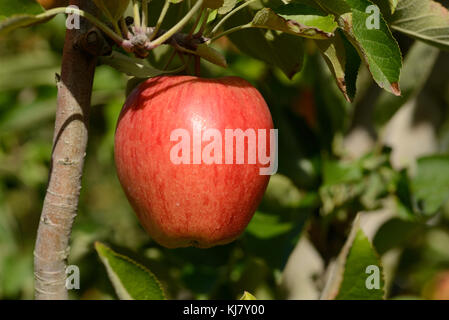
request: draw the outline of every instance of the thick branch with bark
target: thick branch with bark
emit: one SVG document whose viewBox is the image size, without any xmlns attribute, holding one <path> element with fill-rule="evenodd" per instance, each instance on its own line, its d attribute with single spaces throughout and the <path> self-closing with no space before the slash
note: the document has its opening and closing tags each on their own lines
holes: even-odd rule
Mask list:
<svg viewBox="0 0 449 320">
<path fill-rule="evenodd" d="M 35 283 L 35 299 L 68 299 L 68 293 L 65 285 L 66 277 L 66 262 L 69 251 L 69 241 L 73 222 L 77 212 L 78 202 L 81 186 L 81 180 L 88 137 L 88 125 L 90 104 L 93 80 L 97 60 L 91 49 L 96 47 L 103 42 L 99 32 L 88 32 L 89 25 L 81 18 L 81 30 L 67 30 L 63 55 L 61 76 L 58 80 L 58 95 L 52 157 L 48 187 L 43 206 L 37 236 L 34 255 Z M 92 10 L 92 1 L 86 0 L 71 0 L 69 3 L 87 11 Z M 81 49 L 86 46 L 85 50 Z"/>
</svg>

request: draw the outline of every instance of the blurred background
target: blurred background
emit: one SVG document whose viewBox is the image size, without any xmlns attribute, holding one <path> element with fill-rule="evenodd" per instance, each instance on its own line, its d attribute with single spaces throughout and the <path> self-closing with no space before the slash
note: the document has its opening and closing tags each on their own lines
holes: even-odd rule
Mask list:
<svg viewBox="0 0 449 320">
<path fill-rule="evenodd" d="M 93 92 L 89 142 L 79 212 L 74 225 L 69 263 L 79 266 L 81 273 L 81 289 L 70 291 L 72 299 L 117 299 L 93 245 L 94 241 L 101 241 L 147 266 L 157 275 L 170 299 L 237 299 L 246 289 L 260 299 L 317 299 L 323 287 L 326 273 L 344 243 L 353 218 L 357 213 L 362 212 L 362 226 L 382 258 L 387 286 L 387 298 L 449 299 L 449 204 L 431 215 L 412 210 L 401 195 L 402 187 L 413 173 L 417 157 L 447 153 L 449 141 L 449 55 L 395 34 L 405 55 L 418 44 L 421 54 L 433 56 L 420 74 L 414 74 L 406 64 L 401 81 L 405 94 L 401 99 L 379 90 L 363 66 L 359 75 L 357 99 L 352 103 L 346 102 L 314 44 L 305 41 L 306 55 L 302 71 L 290 80 L 280 70 L 243 54 L 226 38 L 218 42 L 215 47 L 225 54 L 229 66 L 226 70 L 204 62 L 202 72 L 205 77 L 235 75 L 245 78 L 259 89 L 269 104 L 279 136 L 279 173 L 272 178 L 264 199 L 248 228 L 240 239 L 228 245 L 205 250 L 192 248 L 171 250 L 160 247 L 146 235 L 128 203 L 116 177 L 113 158 L 113 144 L 115 125 L 124 100 L 128 77 L 103 64 L 97 68 Z M 55 74 L 59 72 L 64 38 L 64 17 L 60 16 L 46 24 L 16 31 L 0 41 L 0 299 L 33 299 L 33 248 L 48 177 L 56 102 Z M 380 111 L 400 109 L 379 131 L 374 125 L 373 118 Z M 409 65 L 419 65 L 419 60 L 410 59 Z M 154 61 L 161 59 L 157 52 Z"/>
</svg>

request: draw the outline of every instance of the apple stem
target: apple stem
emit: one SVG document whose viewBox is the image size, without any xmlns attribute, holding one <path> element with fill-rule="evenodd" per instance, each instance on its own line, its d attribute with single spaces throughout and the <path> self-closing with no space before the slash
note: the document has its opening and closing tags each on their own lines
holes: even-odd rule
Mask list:
<svg viewBox="0 0 449 320">
<path fill-rule="evenodd" d="M 58 94 L 54 136 L 49 180 L 37 233 L 34 256 L 35 298 L 39 300 L 68 300 L 68 293 L 66 287 L 66 263 L 69 252 L 69 243 L 72 225 L 77 213 L 81 184 L 81 180 L 88 137 L 88 122 L 93 81 L 97 60 L 96 55 L 88 54 L 77 44 L 80 38 L 87 35 L 92 25 L 82 20 L 81 29 L 67 29 L 63 53 L 61 77 L 57 80 Z M 92 0 L 71 0 L 70 4 L 90 11 L 95 9 Z M 88 39 L 88 45 L 102 44 L 103 38 L 94 37 Z"/>
<path fill-rule="evenodd" d="M 93 15 L 81 9 L 61 7 L 62 8 L 57 8 L 51 9 L 41 14 L 37 15 L 38 18 L 45 17 L 51 17 L 61 13 L 71 13 L 76 14 L 83 17 L 88 20 L 99 29 L 102 31 L 115 42 L 119 45 L 123 44 L 124 39 L 105 24 L 98 19 Z"/>
</svg>

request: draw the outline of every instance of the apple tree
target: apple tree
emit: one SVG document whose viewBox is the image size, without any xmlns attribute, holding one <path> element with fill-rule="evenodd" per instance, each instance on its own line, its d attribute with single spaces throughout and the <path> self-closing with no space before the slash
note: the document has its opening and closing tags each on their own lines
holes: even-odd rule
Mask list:
<svg viewBox="0 0 449 320">
<path fill-rule="evenodd" d="M 371 80 L 384 92 L 379 93 L 371 116 L 375 133 L 382 136 L 386 125 L 401 108 L 423 88 L 440 52 L 449 50 L 449 11 L 434 0 L 128 0 L 80 0 L 60 1 L 0 0 L 0 37 L 5 38 L 19 29 L 46 23 L 59 15 L 65 15 L 66 33 L 60 71 L 56 77 L 58 93 L 49 178 L 38 229 L 34 253 L 35 299 L 68 299 L 66 272 L 71 230 L 77 214 L 90 127 L 97 125 L 89 122 L 95 70 L 100 66 L 108 66 L 128 76 L 126 97 L 154 77 L 189 75 L 210 77 L 226 69 L 235 56 L 245 56 L 262 68 L 272 68 L 284 85 L 300 78 L 310 88 L 300 96 L 297 110 L 305 120 L 300 124 L 285 110 L 272 108 L 274 127 L 279 129 L 279 173 L 272 177 L 264 197 L 240 242 L 218 250 L 238 267 L 239 260 L 246 252 L 263 260 L 271 282 L 277 281 L 294 249 L 305 241 L 313 243 L 327 269 L 327 276 L 318 295 L 323 299 L 381 299 L 386 297 L 386 281 L 380 256 L 426 226 L 442 209 L 449 195 L 449 156 L 437 155 L 420 158 L 414 170 L 398 170 L 391 165 L 391 149 L 381 141 L 362 157 L 348 158 L 342 147 L 342 135 L 348 128 L 354 105 L 364 99 Z M 120 299 L 162 299 L 166 298 L 156 272 L 97 241 L 94 245 Z M 380 208 L 387 200 L 393 203 L 397 215 L 383 224 L 373 237 L 362 227 L 364 219 L 362 212 Z M 268 77 L 259 87 L 268 104 L 291 103 L 291 96 Z M 243 299 L 255 298 L 246 291 Z M 206 251 L 195 258 L 205 259 Z"/>
</svg>

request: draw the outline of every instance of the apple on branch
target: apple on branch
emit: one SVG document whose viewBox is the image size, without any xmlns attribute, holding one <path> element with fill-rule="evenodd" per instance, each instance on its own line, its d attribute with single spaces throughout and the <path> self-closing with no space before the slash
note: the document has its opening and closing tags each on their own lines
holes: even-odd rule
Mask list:
<svg viewBox="0 0 449 320">
<path fill-rule="evenodd" d="M 264 194 L 271 173 L 276 171 L 276 149 L 277 137 L 270 112 L 261 94 L 245 80 L 235 77 L 228 77 L 217 79 L 207 79 L 189 76 L 163 76 L 146 80 L 130 94 L 120 114 L 115 136 L 115 160 L 119 179 L 126 195 L 142 224 L 153 239 L 162 245 L 171 248 L 193 246 L 204 248 L 231 242 L 241 234 L 251 219 Z"/>
</svg>

